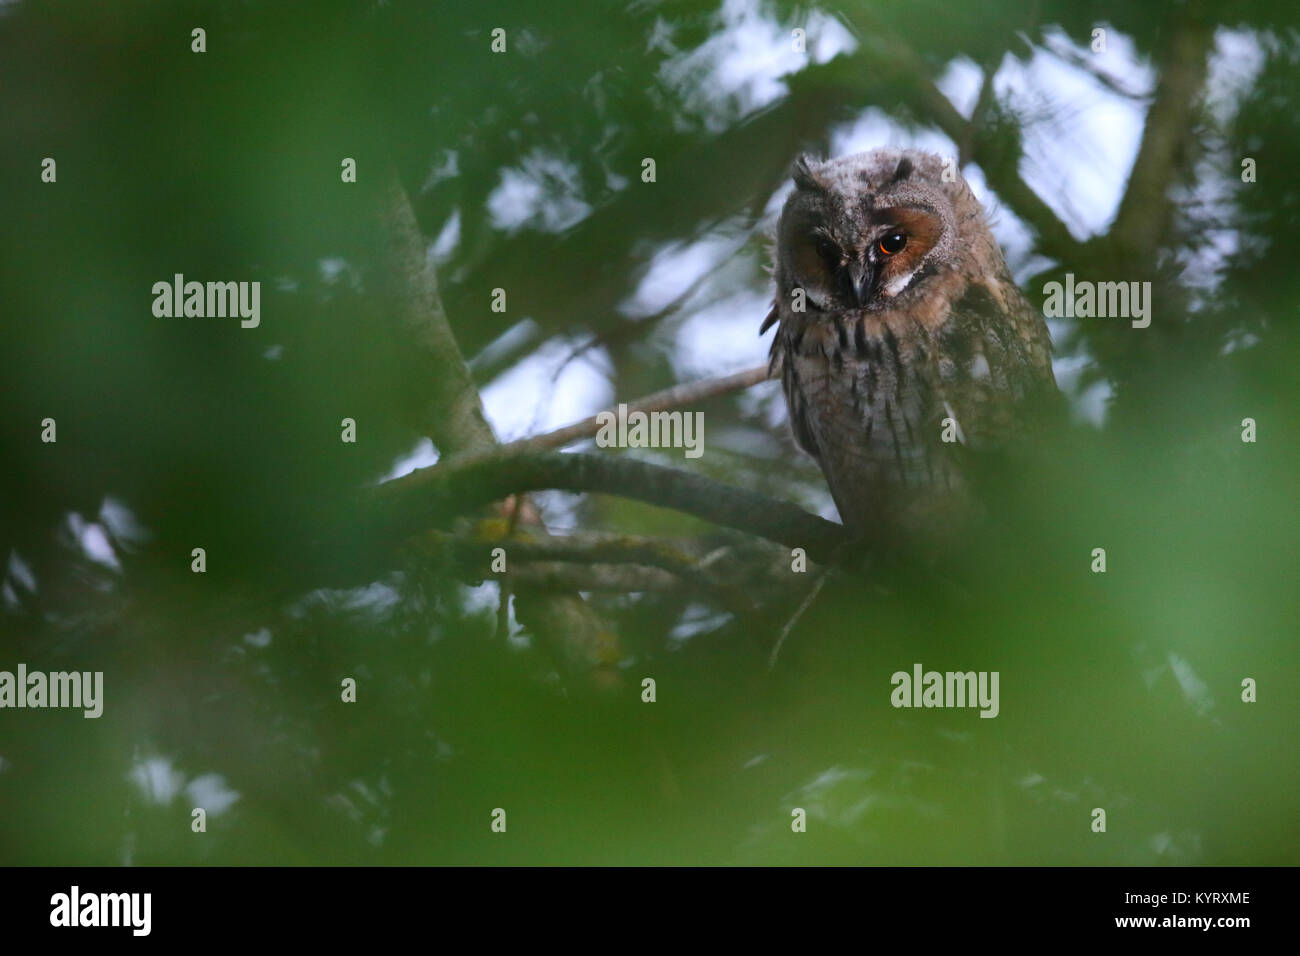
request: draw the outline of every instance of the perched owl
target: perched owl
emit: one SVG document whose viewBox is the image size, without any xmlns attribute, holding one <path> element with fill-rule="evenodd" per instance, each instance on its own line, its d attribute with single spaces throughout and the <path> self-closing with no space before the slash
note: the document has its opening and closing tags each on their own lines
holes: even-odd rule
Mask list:
<svg viewBox="0 0 1300 956">
<path fill-rule="evenodd" d="M 1029 429 L 1040 405 L 1054 404 L 1057 393 L 1050 360 L 1051 344 L 1045 322 L 1014 285 L 981 207 L 962 177 L 937 156 L 920 151 L 884 148 L 823 163 L 801 156 L 794 168 L 795 189 L 784 206 L 777 229 L 774 306 L 761 329 L 780 323 L 770 352 L 774 371 L 779 366 L 796 442 L 819 462 L 845 525 L 859 536 L 873 539 L 934 533 L 970 511 L 963 462 L 973 449 L 999 447 Z"/>
</svg>

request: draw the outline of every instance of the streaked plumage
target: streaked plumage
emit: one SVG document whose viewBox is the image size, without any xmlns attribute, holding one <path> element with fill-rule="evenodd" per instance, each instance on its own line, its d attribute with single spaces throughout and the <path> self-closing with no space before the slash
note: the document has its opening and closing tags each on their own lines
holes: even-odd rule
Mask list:
<svg viewBox="0 0 1300 956">
<path fill-rule="evenodd" d="M 803 158 L 795 166 L 796 189 L 786 203 L 778 227 L 775 276 L 778 294 L 762 329 L 779 322 L 770 357 L 779 368 L 797 443 L 819 462 L 843 520 L 850 529 L 872 536 L 951 520 L 954 504 L 966 496 L 960 457 L 964 448 L 996 448 L 1023 431 L 1035 405 L 1049 403 L 1056 394 L 1046 324 L 1013 283 L 979 204 L 958 172 L 954 182 L 943 182 L 943 160 L 916 150 L 881 149 L 822 163 Z M 957 442 L 943 442 L 945 418 Z"/>
</svg>

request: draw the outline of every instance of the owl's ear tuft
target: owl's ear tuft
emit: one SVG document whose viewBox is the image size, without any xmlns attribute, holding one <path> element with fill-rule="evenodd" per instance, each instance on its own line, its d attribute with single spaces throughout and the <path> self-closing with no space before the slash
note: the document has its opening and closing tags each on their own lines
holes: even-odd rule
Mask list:
<svg viewBox="0 0 1300 956">
<path fill-rule="evenodd" d="M 819 181 L 814 174 L 811 167 L 816 161 L 810 154 L 804 153 L 798 156 L 793 166 L 792 177 L 798 189 L 819 192 L 826 190 L 824 184 Z"/>
<path fill-rule="evenodd" d="M 904 156 L 899 163 L 895 171 L 892 181 L 894 183 L 900 182 L 908 178 L 914 170 L 913 164 L 910 158 Z"/>
</svg>

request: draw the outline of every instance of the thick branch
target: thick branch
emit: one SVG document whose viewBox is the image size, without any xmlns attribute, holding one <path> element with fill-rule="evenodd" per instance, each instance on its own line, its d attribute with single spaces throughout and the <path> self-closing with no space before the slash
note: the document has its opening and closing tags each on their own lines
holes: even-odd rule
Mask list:
<svg viewBox="0 0 1300 956">
<path fill-rule="evenodd" d="M 1205 24 L 1185 20 L 1176 28 L 1167 45 L 1153 102 L 1147 116 L 1141 144 L 1114 222 L 1109 231 L 1120 259 L 1150 263 L 1156 251 L 1167 237 L 1172 211 L 1169 193 L 1189 138 L 1193 134 L 1208 71 L 1208 59 L 1214 38 L 1213 28 Z"/>
<path fill-rule="evenodd" d="M 496 446 L 496 438 L 485 417 L 479 394 L 446 317 L 438 291 L 436 274 L 407 195 L 395 168 L 389 163 L 384 172 L 383 193 L 379 214 L 386 247 L 379 281 L 402 337 L 411 344 L 421 382 L 426 382 L 432 397 L 421 416 L 421 427 L 443 454 L 482 451 Z M 590 607 L 577 595 L 540 595 L 526 607 L 520 606 L 520 616 L 535 622 L 537 630 L 554 637 L 564 647 L 564 655 L 571 663 L 590 666 L 598 660 L 611 639 Z"/>
<path fill-rule="evenodd" d="M 422 430 L 444 454 L 483 449 L 496 445 L 496 437 L 485 418 L 479 394 L 443 310 L 435 273 L 405 191 L 395 170 L 390 164 L 385 171 L 379 223 L 387 245 L 379 281 L 392 318 L 404 342 L 410 343 L 419 381 L 426 382 L 432 397 L 423 410 L 419 424 Z"/>
<path fill-rule="evenodd" d="M 451 516 L 463 514 L 512 494 L 550 489 L 613 494 L 684 512 L 711 522 L 772 540 L 790 547 L 802 547 L 813 560 L 830 562 L 847 539 L 843 527 L 811 514 L 794 505 L 754 492 L 722 484 L 706 477 L 641 461 L 625 456 L 542 452 L 517 455 L 490 455 L 459 464 L 422 469 L 373 490 L 370 515 L 382 537 L 401 536 Z"/>
</svg>

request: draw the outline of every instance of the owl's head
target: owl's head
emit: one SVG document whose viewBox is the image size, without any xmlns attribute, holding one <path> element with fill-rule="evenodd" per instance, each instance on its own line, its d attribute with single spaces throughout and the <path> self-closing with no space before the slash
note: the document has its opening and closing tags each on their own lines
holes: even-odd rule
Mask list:
<svg viewBox="0 0 1300 956">
<path fill-rule="evenodd" d="M 802 155 L 796 162 L 793 174 L 796 188 L 785 204 L 777 227 L 777 293 L 785 296 L 802 287 L 810 308 L 821 312 L 874 311 L 896 307 L 916 293 L 928 277 L 956 260 L 958 226 L 973 214 L 979 217 L 979 207 L 959 173 L 948 177 L 955 182 L 944 182 L 945 161 L 932 154 L 917 150 L 884 148 L 823 162 Z"/>
</svg>

